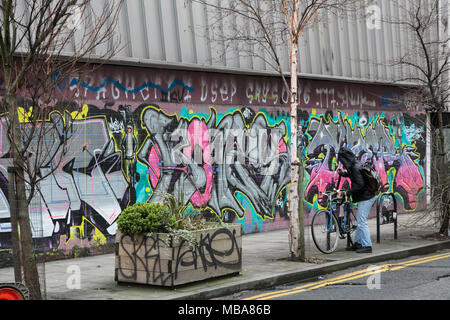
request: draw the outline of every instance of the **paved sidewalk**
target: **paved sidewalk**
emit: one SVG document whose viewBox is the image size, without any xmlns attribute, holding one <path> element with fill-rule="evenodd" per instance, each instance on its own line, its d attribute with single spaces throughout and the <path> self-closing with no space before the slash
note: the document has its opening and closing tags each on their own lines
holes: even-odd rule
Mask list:
<svg viewBox="0 0 450 320">
<path fill-rule="evenodd" d="M 376 219 L 369 219 L 369 226 L 371 231 L 374 250 L 372 254 L 360 254 L 345 251 L 346 240 L 340 240 L 339 248 L 332 254 L 326 255 L 319 252 L 315 247 L 310 235 L 310 228 L 306 228 L 306 256 L 328 261 L 321 264 L 288 261 L 288 230 L 283 230 L 243 235 L 243 266 L 241 274 L 237 276 L 225 277 L 181 286 L 174 289 L 137 285 L 117 284 L 114 280 L 114 267 L 115 259 L 114 254 L 110 254 L 74 259 L 49 262 L 45 263 L 47 299 L 66 299 L 91 300 L 110 299 L 117 300 L 198 299 L 210 299 L 232 294 L 244 290 L 258 289 L 300 280 L 313 278 L 320 275 L 363 264 L 373 264 L 390 259 L 399 259 L 411 256 L 424 254 L 450 247 L 450 240 L 443 241 L 424 239 L 420 236 L 437 231 L 431 226 L 422 226 L 414 228 L 405 228 L 415 214 L 401 214 L 399 218 L 399 232 L 397 241 L 393 239 L 393 224 L 381 225 L 381 242 L 376 244 Z M 81 276 L 81 289 L 69 289 L 67 283 L 71 274 L 78 266 Z M 14 278 L 12 268 L 0 269 L 0 282 L 12 282 Z"/>
</svg>

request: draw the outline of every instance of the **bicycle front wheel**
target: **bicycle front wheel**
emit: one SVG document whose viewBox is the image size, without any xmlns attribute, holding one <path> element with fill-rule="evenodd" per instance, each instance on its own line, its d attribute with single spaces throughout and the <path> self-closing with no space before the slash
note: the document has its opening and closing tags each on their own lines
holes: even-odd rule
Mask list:
<svg viewBox="0 0 450 320">
<path fill-rule="evenodd" d="M 339 231 L 336 219 L 328 210 L 320 210 L 314 214 L 311 224 L 312 237 L 315 244 L 318 249 L 323 253 L 328 254 L 334 252 L 337 248 L 339 236 Z"/>
</svg>

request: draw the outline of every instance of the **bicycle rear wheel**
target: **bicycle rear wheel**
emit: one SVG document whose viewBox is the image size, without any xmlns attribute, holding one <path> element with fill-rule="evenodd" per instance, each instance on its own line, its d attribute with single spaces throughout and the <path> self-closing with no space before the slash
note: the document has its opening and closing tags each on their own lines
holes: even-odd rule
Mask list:
<svg viewBox="0 0 450 320">
<path fill-rule="evenodd" d="M 352 239 L 352 236 L 356 230 L 357 226 L 357 220 L 355 215 L 352 209 L 350 207 L 346 210 L 348 210 L 346 217 L 346 222 L 344 228 L 344 232 L 346 233 L 347 237 L 347 247 L 354 245 L 354 239 Z"/>
<path fill-rule="evenodd" d="M 357 226 L 357 220 L 355 215 L 352 209 L 348 207 L 348 211 L 346 220 L 345 231 L 351 234 L 352 233 L 356 230 Z"/>
<path fill-rule="evenodd" d="M 315 213 L 312 219 L 311 225 L 312 237 L 315 244 L 318 249 L 323 253 L 328 254 L 334 252 L 337 248 L 339 236 L 339 232 L 337 222 L 335 217 L 327 210 L 320 210 Z"/>
</svg>

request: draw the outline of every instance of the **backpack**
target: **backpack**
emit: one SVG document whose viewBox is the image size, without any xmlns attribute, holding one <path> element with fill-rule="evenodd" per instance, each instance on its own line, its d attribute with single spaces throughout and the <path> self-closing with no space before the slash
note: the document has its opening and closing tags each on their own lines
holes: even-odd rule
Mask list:
<svg viewBox="0 0 450 320">
<path fill-rule="evenodd" d="M 368 190 L 377 195 L 381 190 L 382 188 L 382 183 L 381 178 L 379 174 L 376 170 L 374 165 L 371 159 L 367 160 L 365 161 L 367 162 L 362 163 L 361 170 L 363 176 L 367 186 Z"/>
</svg>

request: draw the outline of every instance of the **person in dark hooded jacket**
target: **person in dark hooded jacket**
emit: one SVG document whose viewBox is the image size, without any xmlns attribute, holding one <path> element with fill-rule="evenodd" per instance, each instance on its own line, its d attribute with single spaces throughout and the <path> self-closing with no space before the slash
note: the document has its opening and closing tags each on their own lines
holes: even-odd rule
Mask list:
<svg viewBox="0 0 450 320">
<path fill-rule="evenodd" d="M 376 195 L 367 188 L 364 177 L 361 171 L 362 169 L 362 165 L 351 150 L 345 147 L 341 147 L 338 154 L 338 160 L 346 170 L 345 172 L 338 168 L 338 173 L 342 176 L 351 178 L 351 187 L 349 191 L 346 192 L 347 196 L 351 196 L 353 202 L 358 203 L 357 216 L 358 225 L 356 231 L 354 245 L 347 249 L 356 251 L 358 253 L 372 253 L 372 244 L 370 235 L 370 231 L 368 227 L 367 220 L 371 208 L 376 199 Z"/>
</svg>

